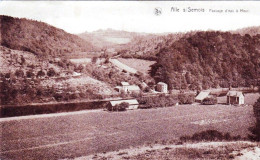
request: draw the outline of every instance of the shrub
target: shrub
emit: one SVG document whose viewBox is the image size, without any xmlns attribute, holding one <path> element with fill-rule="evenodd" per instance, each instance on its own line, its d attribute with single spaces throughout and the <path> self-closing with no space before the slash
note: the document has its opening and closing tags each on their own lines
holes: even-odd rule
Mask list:
<svg viewBox="0 0 260 160">
<path fill-rule="evenodd" d="M 41 77 L 45 76 L 45 71 L 44 73 L 41 69 L 39 72 L 38 70 L 37 77 Z"/>
<path fill-rule="evenodd" d="M 195 96 L 192 94 L 179 94 L 178 97 L 179 103 L 182 104 L 192 104 L 194 101 Z"/>
<path fill-rule="evenodd" d="M 52 68 L 50 68 L 47 73 L 48 76 L 51 77 L 55 76 L 56 74 L 55 70 Z"/>
<path fill-rule="evenodd" d="M 217 104 L 217 98 L 215 97 L 209 97 L 205 98 L 202 102 L 202 104 L 207 105 L 212 105 Z"/>
<path fill-rule="evenodd" d="M 140 105 L 139 109 L 140 108 L 151 108 L 166 107 L 175 105 L 177 102 L 177 97 L 173 95 L 167 95 L 167 96 L 163 94 L 162 94 L 158 96 L 142 97 L 141 97 L 137 99 Z"/>
<path fill-rule="evenodd" d="M 99 57 L 92 57 L 91 62 L 95 64 L 97 62 L 98 58 Z"/>
<path fill-rule="evenodd" d="M 116 105 L 108 108 L 109 111 L 124 111 L 129 107 L 129 103 L 125 102 L 123 102 L 121 103 Z"/>
<path fill-rule="evenodd" d="M 30 78 L 34 77 L 35 74 L 34 74 L 32 70 L 30 70 L 26 72 L 26 77 Z"/>
<path fill-rule="evenodd" d="M 220 141 L 225 140 L 229 141 L 236 140 L 241 140 L 241 136 L 239 135 L 235 136 L 231 136 L 230 133 L 226 133 L 224 134 L 216 130 L 205 130 L 207 131 L 198 132 L 200 133 L 195 133 L 191 136 L 184 136 L 180 137 L 180 141 L 184 142 L 189 141 Z"/>
<path fill-rule="evenodd" d="M 259 97 L 256 103 L 255 103 L 253 107 L 254 113 L 254 115 L 256 119 L 256 121 L 253 127 L 250 127 L 249 129 L 251 133 L 252 134 L 248 135 L 248 138 L 254 141 L 260 141 L 260 99 Z"/>
<path fill-rule="evenodd" d="M 116 109 L 119 111 L 124 111 L 129 107 L 129 103 L 125 102 L 123 102 L 118 105 L 116 105 Z"/>
<path fill-rule="evenodd" d="M 19 69 L 15 71 L 15 75 L 18 77 L 24 77 L 24 73 L 23 70 Z"/>
</svg>

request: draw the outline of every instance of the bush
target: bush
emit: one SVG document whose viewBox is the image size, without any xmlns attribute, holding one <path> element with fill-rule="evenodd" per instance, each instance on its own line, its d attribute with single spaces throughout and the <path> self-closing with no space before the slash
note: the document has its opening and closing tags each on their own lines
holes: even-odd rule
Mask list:
<svg viewBox="0 0 260 160">
<path fill-rule="evenodd" d="M 55 70 L 52 68 L 51 67 L 47 73 L 48 76 L 51 77 L 55 76 L 56 74 Z"/>
<path fill-rule="evenodd" d="M 98 57 L 92 57 L 91 61 L 94 65 L 97 61 L 98 59 Z"/>
<path fill-rule="evenodd" d="M 23 70 L 19 69 L 15 71 L 16 78 L 17 77 L 24 77 L 24 73 Z"/>
<path fill-rule="evenodd" d="M 41 77 L 45 76 L 45 71 L 44 73 L 41 69 L 39 72 L 38 70 L 37 77 Z"/>
<path fill-rule="evenodd" d="M 35 75 L 32 70 L 30 70 L 26 72 L 26 76 L 27 78 L 31 78 L 35 76 Z"/>
<path fill-rule="evenodd" d="M 129 103 L 125 102 L 123 102 L 121 103 L 116 105 L 111 107 L 111 106 L 107 109 L 110 111 L 124 111 L 129 107 Z"/>
<path fill-rule="evenodd" d="M 236 136 L 231 136 L 230 133 L 226 133 L 224 134 L 216 130 L 205 130 L 207 131 L 198 132 L 200 133 L 195 133 L 191 136 L 184 136 L 180 137 L 180 141 L 185 141 L 183 142 L 190 141 L 220 141 L 225 140 L 227 141 L 240 140 L 242 139 L 240 135 Z"/>
<path fill-rule="evenodd" d="M 167 96 L 163 94 L 162 94 L 158 96 L 142 97 L 141 97 L 137 99 L 140 105 L 139 109 L 140 108 L 145 108 L 143 109 L 149 108 L 153 108 L 166 107 L 175 105 L 178 101 L 177 102 L 177 97 L 173 95 L 167 95 Z"/>
<path fill-rule="evenodd" d="M 209 97 L 205 98 L 202 102 L 203 105 L 212 105 L 217 104 L 217 98 L 215 97 Z"/>
<path fill-rule="evenodd" d="M 258 141 L 259 143 L 260 139 L 260 99 L 259 97 L 256 103 L 255 103 L 253 107 L 254 113 L 254 115 L 256 119 L 256 121 L 253 127 L 249 128 L 249 129 L 251 133 L 252 134 L 248 135 L 248 138 L 254 141 Z"/>
<path fill-rule="evenodd" d="M 195 96 L 192 94 L 179 94 L 178 97 L 179 103 L 182 104 L 192 104 L 194 102 Z"/>
</svg>

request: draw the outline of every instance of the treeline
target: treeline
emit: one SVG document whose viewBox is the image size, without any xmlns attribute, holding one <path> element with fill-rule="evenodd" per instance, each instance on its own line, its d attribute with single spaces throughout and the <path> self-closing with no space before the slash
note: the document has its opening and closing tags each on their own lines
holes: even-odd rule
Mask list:
<svg viewBox="0 0 260 160">
<path fill-rule="evenodd" d="M 248 34 L 242 36 L 238 34 L 232 34 L 228 32 L 219 32 L 211 31 L 209 32 L 198 32 L 193 35 L 183 37 L 169 45 L 161 48 L 157 56 L 157 62 L 151 68 L 150 74 L 157 82 L 162 81 L 167 83 L 170 89 L 176 88 L 177 89 L 190 89 L 194 90 L 199 89 L 207 89 L 211 87 L 215 88 L 220 87 L 232 87 L 256 85 L 260 70 L 260 51 L 259 53 L 260 45 L 260 35 L 252 36 Z"/>
<path fill-rule="evenodd" d="M 75 35 L 69 34 L 62 30 L 49 25 L 45 23 L 26 19 L 15 18 L 7 16 L 0 16 L 1 30 L 1 45 L 12 49 L 26 51 L 30 52 L 43 57 L 49 56 L 53 56 L 62 55 L 66 53 L 87 51 L 94 50 L 91 44 Z"/>
</svg>

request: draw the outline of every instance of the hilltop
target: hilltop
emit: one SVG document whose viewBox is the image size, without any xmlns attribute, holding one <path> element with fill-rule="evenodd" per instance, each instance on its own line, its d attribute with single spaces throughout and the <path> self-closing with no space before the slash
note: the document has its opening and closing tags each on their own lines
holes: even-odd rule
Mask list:
<svg viewBox="0 0 260 160">
<path fill-rule="evenodd" d="M 61 29 L 52 26 L 42 22 L 27 19 L 23 18 L 15 18 L 8 16 L 0 15 L 1 33 L 1 45 L 12 49 L 30 52 L 38 56 L 44 57 L 49 56 L 54 56 L 56 57 L 68 53 L 75 52 L 90 51 L 95 48 L 88 42 L 82 39 L 75 35 L 68 33 Z"/>
</svg>

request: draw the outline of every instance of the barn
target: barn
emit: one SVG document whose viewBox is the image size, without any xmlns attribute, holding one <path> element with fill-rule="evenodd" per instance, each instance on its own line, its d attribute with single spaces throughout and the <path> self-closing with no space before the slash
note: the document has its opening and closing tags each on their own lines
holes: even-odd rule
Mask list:
<svg viewBox="0 0 260 160">
<path fill-rule="evenodd" d="M 127 100 L 120 100 L 110 101 L 108 104 L 107 108 L 110 109 L 117 105 L 118 105 L 124 102 L 129 104 L 129 107 L 126 109 L 130 110 L 137 109 L 139 105 L 138 101 L 135 99 L 129 99 Z"/>
<path fill-rule="evenodd" d="M 227 104 L 236 104 L 241 105 L 239 104 L 244 104 L 244 94 L 242 92 L 236 91 L 229 91 L 227 94 Z"/>
<path fill-rule="evenodd" d="M 195 101 L 201 103 L 202 103 L 204 99 L 208 97 L 210 93 L 210 91 L 202 91 L 196 96 Z"/>
<path fill-rule="evenodd" d="M 122 87 L 120 88 L 126 93 L 131 93 L 135 92 L 136 93 L 140 93 L 141 92 L 141 88 L 140 90 L 139 86 L 135 85 L 131 85 L 127 82 L 121 82 Z"/>
</svg>

